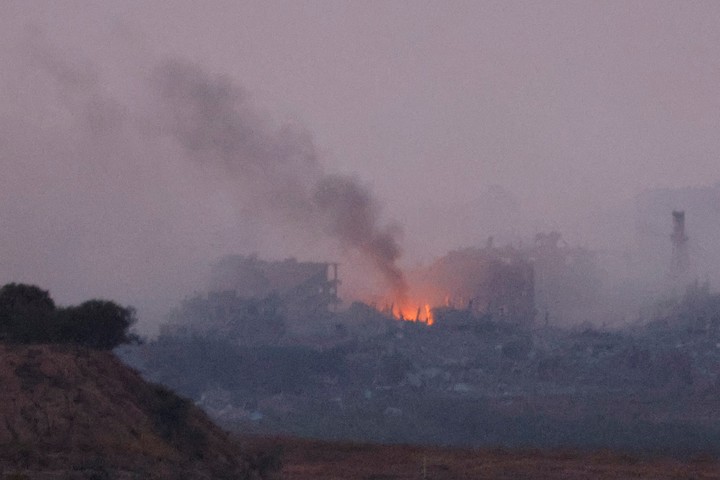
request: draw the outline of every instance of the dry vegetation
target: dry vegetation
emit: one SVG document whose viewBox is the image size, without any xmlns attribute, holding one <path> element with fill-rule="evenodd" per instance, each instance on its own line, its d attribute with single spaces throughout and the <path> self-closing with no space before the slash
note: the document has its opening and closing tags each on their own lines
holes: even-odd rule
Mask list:
<svg viewBox="0 0 720 480">
<path fill-rule="evenodd" d="M 349 443 L 341 443 L 283 438 L 270 439 L 249 439 L 245 441 L 265 450 L 281 448 L 283 462 L 282 477 L 288 480 L 388 480 L 513 479 L 698 479 L 720 479 L 720 463 L 707 457 L 683 461 L 661 458 L 643 458 L 604 452 L 593 453 L 454 449 L 397 445 L 389 446 Z"/>
</svg>

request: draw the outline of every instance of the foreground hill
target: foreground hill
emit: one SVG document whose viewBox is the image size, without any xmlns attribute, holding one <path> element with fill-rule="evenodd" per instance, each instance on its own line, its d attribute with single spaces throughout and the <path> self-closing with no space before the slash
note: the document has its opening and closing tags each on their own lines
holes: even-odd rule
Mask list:
<svg viewBox="0 0 720 480">
<path fill-rule="evenodd" d="M 135 372 L 118 361 L 112 353 L 58 345 L 34 345 L 28 346 L 0 345 L 0 467 L 3 474 L 17 474 L 17 478 L 252 478 L 252 459 L 243 455 L 239 446 L 188 401 L 161 387 L 147 383 Z"/>
</svg>

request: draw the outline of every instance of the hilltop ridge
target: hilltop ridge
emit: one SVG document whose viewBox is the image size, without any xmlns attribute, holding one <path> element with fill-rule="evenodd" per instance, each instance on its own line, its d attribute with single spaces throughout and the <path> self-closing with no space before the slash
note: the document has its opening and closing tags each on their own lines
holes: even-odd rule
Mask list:
<svg viewBox="0 0 720 480">
<path fill-rule="evenodd" d="M 0 444 L 0 467 L 3 474 L 16 473 L 28 478 L 261 478 L 252 476 L 252 460 L 243 454 L 238 445 L 189 401 L 181 398 L 163 387 L 147 383 L 133 370 L 121 363 L 112 353 L 65 345 L 0 345 Z"/>
</svg>

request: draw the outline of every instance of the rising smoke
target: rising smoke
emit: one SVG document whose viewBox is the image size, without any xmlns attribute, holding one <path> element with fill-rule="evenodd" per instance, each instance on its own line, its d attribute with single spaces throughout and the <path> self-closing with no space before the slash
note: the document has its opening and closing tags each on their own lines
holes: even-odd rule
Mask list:
<svg viewBox="0 0 720 480">
<path fill-rule="evenodd" d="M 338 175 L 326 175 L 321 178 L 315 188 L 314 205 L 326 223 L 327 230 L 345 245 L 356 250 L 372 261 L 391 287 L 395 296 L 402 298 L 407 294 L 407 288 L 403 274 L 396 264 L 401 252 L 397 239 L 398 229 L 392 226 L 383 228 L 378 226 L 375 204 L 369 191 L 352 178 Z"/>
<path fill-rule="evenodd" d="M 0 134 L 0 156 L 4 169 L 0 181 L 0 275 L 3 282 L 18 281 L 41 285 L 62 303 L 74 303 L 94 295 L 137 306 L 145 329 L 151 330 L 182 297 L 205 284 L 212 260 L 232 252 L 273 256 L 303 255 L 335 260 L 340 252 L 348 253 L 339 261 L 362 261 L 398 293 L 404 290 L 404 280 L 395 263 L 399 255 L 399 229 L 382 224 L 377 200 L 356 178 L 326 173 L 310 133 L 293 124 L 279 126 L 255 107 L 249 94 L 227 77 L 208 73 L 197 66 L 179 61 L 160 61 L 150 54 L 134 55 L 124 63 L 59 50 L 33 30 L 0 61 L 11 66 L 0 77 Z"/>
<path fill-rule="evenodd" d="M 153 82 L 159 95 L 160 132 L 174 137 L 192 158 L 213 168 L 223 169 L 241 189 L 253 196 L 255 205 L 262 205 L 261 209 L 293 221 L 300 228 L 320 228 L 339 242 L 342 248 L 358 252 L 378 270 L 395 294 L 401 296 L 406 293 L 406 284 L 401 271 L 396 264 L 401 252 L 398 240 L 399 229 L 394 226 L 384 226 L 379 223 L 378 204 L 369 191 L 355 177 L 325 174 L 319 162 L 315 147 L 308 134 L 287 126 L 275 132 L 247 101 L 247 95 L 227 78 L 210 76 L 196 67 L 172 60 L 156 68 Z"/>
</svg>

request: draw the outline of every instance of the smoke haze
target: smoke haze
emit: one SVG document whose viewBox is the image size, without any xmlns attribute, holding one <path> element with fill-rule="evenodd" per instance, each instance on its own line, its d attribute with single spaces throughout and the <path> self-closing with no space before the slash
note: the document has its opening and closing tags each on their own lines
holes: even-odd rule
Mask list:
<svg viewBox="0 0 720 480">
<path fill-rule="evenodd" d="M 717 92 L 720 7 L 713 3 L 668 1 L 615 3 L 438 2 L 342 3 L 331 1 L 287 2 L 88 2 L 79 0 L 53 1 L 4 1 L 0 33 L 0 280 L 38 283 L 64 304 L 98 295 L 137 305 L 146 319 L 203 285 L 211 262 L 228 253 L 341 261 L 345 298 L 359 285 L 403 292 L 402 268 L 428 262 L 451 249 L 481 243 L 492 234 L 498 242 L 526 240 L 541 231 L 559 230 L 569 243 L 621 253 L 638 247 L 635 195 L 647 190 L 711 186 L 720 180 Z M 707 257 L 719 258 L 716 241 L 708 237 L 702 247 Z M 669 233 L 669 211 L 686 205 L 667 201 L 667 230 L 652 233 L 664 241 Z M 658 257 L 648 270 L 661 271 L 668 259 Z M 692 239 L 694 217 L 688 212 L 688 229 Z"/>
<path fill-rule="evenodd" d="M 294 221 L 299 228 L 322 228 L 346 249 L 355 249 L 374 264 L 393 290 L 402 295 L 406 288 L 402 273 L 396 264 L 401 252 L 396 229 L 383 227 L 378 224 L 377 205 L 370 192 L 352 177 L 324 174 L 311 139 L 305 132 L 286 127 L 274 134 L 267 131 L 263 121 L 243 100 L 243 93 L 227 81 L 210 79 L 198 69 L 172 62 L 158 68 L 157 73 L 161 96 L 169 111 L 169 131 L 192 157 L 202 162 L 221 167 L 245 190 L 257 197 L 255 213 L 267 219 L 266 211 L 280 214 L 286 222 Z"/>
</svg>

